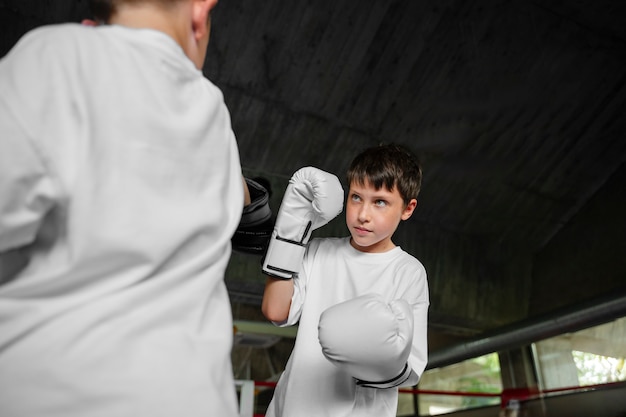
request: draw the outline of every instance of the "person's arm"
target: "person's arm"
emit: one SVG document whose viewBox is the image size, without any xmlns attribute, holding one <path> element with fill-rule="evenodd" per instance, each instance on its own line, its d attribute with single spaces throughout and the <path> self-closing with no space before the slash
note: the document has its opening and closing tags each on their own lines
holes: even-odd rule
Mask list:
<svg viewBox="0 0 626 417">
<path fill-rule="evenodd" d="M 242 176 L 243 189 L 244 193 L 244 207 L 250 205 L 251 203 L 251 198 L 249 189 L 246 181 L 244 177 Z"/>
<path fill-rule="evenodd" d="M 286 280 L 273 278 L 268 276 L 266 281 L 262 304 L 262 312 L 267 319 L 273 322 L 278 323 L 284 322 L 288 319 L 294 288 L 293 280 Z"/>
<path fill-rule="evenodd" d="M 423 271 L 423 279 L 413 287 L 417 290 L 418 295 L 414 300 L 412 306 L 414 325 L 414 332 L 411 352 L 408 361 L 413 372 L 406 385 L 416 385 L 420 380 L 426 366 L 428 358 L 427 335 L 429 301 L 428 288 L 425 271 Z"/>
<path fill-rule="evenodd" d="M 294 279 L 299 277 L 307 245 L 311 237 L 312 231 L 326 224 L 343 210 L 343 190 L 337 176 L 312 167 L 305 167 L 294 173 L 285 192 L 276 220 L 263 262 L 262 271 L 267 277 L 262 306 L 262 311 L 266 318 L 275 323 L 282 323 L 288 320 L 294 291 Z"/>
</svg>

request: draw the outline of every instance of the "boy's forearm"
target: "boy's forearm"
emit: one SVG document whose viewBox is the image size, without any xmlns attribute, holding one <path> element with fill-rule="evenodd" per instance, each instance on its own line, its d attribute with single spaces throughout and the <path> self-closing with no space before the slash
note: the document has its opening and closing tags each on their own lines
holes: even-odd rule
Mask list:
<svg viewBox="0 0 626 417">
<path fill-rule="evenodd" d="M 268 276 L 266 282 L 262 303 L 262 312 L 267 319 L 273 322 L 282 322 L 288 319 L 294 288 L 293 280 L 286 280 L 276 279 Z"/>
</svg>

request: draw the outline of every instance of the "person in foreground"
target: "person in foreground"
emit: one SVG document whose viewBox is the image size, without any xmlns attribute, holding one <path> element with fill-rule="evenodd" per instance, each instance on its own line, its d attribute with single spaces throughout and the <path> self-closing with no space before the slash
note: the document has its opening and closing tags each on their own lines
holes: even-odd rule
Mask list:
<svg viewBox="0 0 626 417">
<path fill-rule="evenodd" d="M 110 10 L 106 25 L 91 27 L 75 23 L 40 27 L 26 34 L 0 62 L 0 259 L 0 415 L 21 417 L 238 416 L 230 357 L 233 329 L 229 300 L 223 279 L 231 251 L 231 238 L 240 222 L 246 194 L 236 141 L 221 91 L 201 74 L 210 32 L 210 13 L 217 0 L 107 0 L 94 3 Z M 19 268 L 10 267 L 8 258 L 24 260 Z"/>
<path fill-rule="evenodd" d="M 267 417 L 332 416 L 360 416 L 383 417 L 396 415 L 399 386 L 416 385 L 425 367 L 427 360 L 427 313 L 429 302 L 426 271 L 418 260 L 393 243 L 392 236 L 401 221 L 409 219 L 416 208 L 422 178 L 421 167 L 408 150 L 394 144 L 378 146 L 365 150 L 354 159 L 347 173 L 349 188 L 346 204 L 346 222 L 351 237 L 310 239 L 311 230 L 321 227 L 342 211 L 343 191 L 338 179 L 333 175 L 311 167 L 303 168 L 294 174 L 286 191 L 278 213 L 274 230 L 263 265 L 263 271 L 268 275 L 262 305 L 263 315 L 279 326 L 299 324 L 295 345 L 267 411 Z"/>
</svg>

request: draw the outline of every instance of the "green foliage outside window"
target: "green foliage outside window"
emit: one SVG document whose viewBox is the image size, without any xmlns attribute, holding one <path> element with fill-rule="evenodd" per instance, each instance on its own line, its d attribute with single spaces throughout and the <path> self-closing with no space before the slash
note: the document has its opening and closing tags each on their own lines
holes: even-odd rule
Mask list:
<svg viewBox="0 0 626 417">
<path fill-rule="evenodd" d="M 495 353 L 490 354 L 475 358 L 468 361 L 480 368 L 480 374 L 476 376 L 462 377 L 459 381 L 459 390 L 469 392 L 498 394 L 501 392 L 500 369 L 498 355 Z M 463 397 L 463 401 L 462 406 L 467 408 L 491 405 L 499 403 L 499 397 Z"/>
</svg>

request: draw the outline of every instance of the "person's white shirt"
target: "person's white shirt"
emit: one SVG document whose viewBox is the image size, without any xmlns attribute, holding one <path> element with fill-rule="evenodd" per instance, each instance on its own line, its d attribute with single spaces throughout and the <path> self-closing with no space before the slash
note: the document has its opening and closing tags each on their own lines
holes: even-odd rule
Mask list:
<svg viewBox="0 0 626 417">
<path fill-rule="evenodd" d="M 315 416 L 342 417 L 346 416 L 373 417 L 396 416 L 398 393 L 397 388 L 381 389 L 358 386 L 353 378 L 340 370 L 324 357 L 318 339 L 318 324 L 321 313 L 331 306 L 367 293 L 381 294 L 387 302 L 404 298 L 412 308 L 414 316 L 414 335 L 409 364 L 413 372 L 406 385 L 415 385 L 427 364 L 427 344 L 426 333 L 429 299 L 426 272 L 422 264 L 415 258 L 398 247 L 383 253 L 366 253 L 358 251 L 349 244 L 350 237 L 342 238 L 319 238 L 311 240 L 306 251 L 301 274 L 294 281 L 294 291 L 288 319 L 276 325 L 285 326 L 299 324 L 294 348 L 279 381 L 267 412 L 268 417 L 296 417 Z"/>
<path fill-rule="evenodd" d="M 0 61 L 0 254 L 20 253 L 29 262 L 18 272 L 3 272 L 0 295 L 0 415 L 61 417 L 170 416 L 236 416 L 237 412 L 230 357 L 232 341 L 232 316 L 223 277 L 231 251 L 230 239 L 240 220 L 243 198 L 239 153 L 221 91 L 204 77 L 173 40 L 159 31 L 111 26 L 92 28 L 68 24 L 37 29 L 24 36 L 13 50 Z"/>
</svg>

